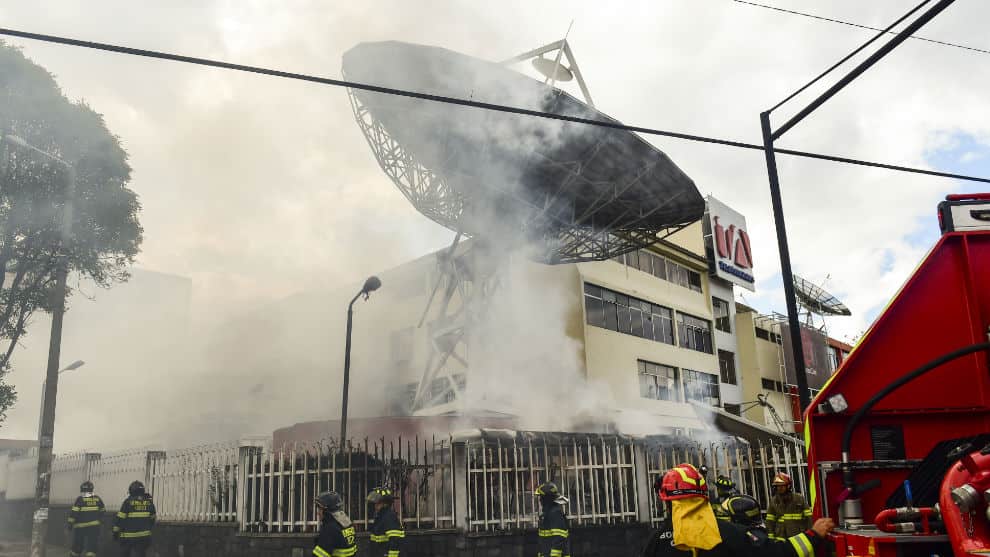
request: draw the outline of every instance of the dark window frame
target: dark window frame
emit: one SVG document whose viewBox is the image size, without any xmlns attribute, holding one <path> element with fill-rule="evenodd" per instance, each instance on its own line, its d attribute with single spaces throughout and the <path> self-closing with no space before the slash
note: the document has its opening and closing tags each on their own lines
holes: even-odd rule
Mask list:
<svg viewBox="0 0 990 557">
<path fill-rule="evenodd" d="M 734 353 L 729 351 L 718 349 L 717 354 L 719 362 L 720 378 L 722 383 L 733 385 L 738 385 L 738 379 L 735 366 Z"/>
</svg>

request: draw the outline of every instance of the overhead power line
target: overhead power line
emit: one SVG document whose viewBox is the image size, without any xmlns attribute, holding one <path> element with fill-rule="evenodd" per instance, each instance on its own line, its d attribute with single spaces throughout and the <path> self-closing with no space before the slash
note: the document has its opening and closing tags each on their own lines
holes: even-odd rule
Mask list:
<svg viewBox="0 0 990 557">
<path fill-rule="evenodd" d="M 596 120 L 477 101 L 398 89 L 292 72 L 181 55 L 35 33 L 4 28 L 0 28 L 0 35 L 9 36 L 130 55 L 167 60 L 296 80 L 443 103 L 608 128 L 638 133 L 727 146 L 752 150 L 764 151 L 763 145 L 623 124 L 614 121 Z M 779 148 L 774 151 L 781 154 L 829 161 L 961 180 L 990 183 L 990 178 L 977 177 L 856 159 L 845 157 L 788 149 Z"/>
<path fill-rule="evenodd" d="M 776 6 L 759 3 L 748 0 L 732 0 L 735 2 L 776 11 L 843 25 L 864 29 L 876 31 L 885 31 L 884 29 L 851 22 L 788 9 L 781 8 Z M 916 36 L 912 36 L 911 39 L 957 48 L 984 54 L 990 54 L 990 50 Z M 887 34 L 898 34 L 893 31 L 886 31 Z"/>
</svg>

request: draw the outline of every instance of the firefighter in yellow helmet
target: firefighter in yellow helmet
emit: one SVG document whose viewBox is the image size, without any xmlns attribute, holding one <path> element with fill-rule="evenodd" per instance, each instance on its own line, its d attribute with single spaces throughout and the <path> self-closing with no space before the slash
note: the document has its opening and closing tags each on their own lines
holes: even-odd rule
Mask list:
<svg viewBox="0 0 990 557">
<path fill-rule="evenodd" d="M 801 494 L 794 492 L 792 479 L 787 473 L 777 473 L 772 482 L 774 493 L 767 510 L 766 521 L 768 533 L 771 539 L 786 539 L 809 528 L 811 524 L 812 512 L 805 499 Z"/>
<path fill-rule="evenodd" d="M 764 545 L 758 545 L 747 533 L 745 528 L 732 522 L 717 520 L 709 503 L 708 487 L 705 479 L 692 464 L 680 464 L 669 471 L 654 485 L 665 508 L 665 519 L 643 548 L 642 557 L 813 557 L 816 547 L 835 526 L 830 519 L 819 519 L 812 528 L 785 541 L 769 541 Z"/>
<path fill-rule="evenodd" d="M 374 515 L 373 522 L 369 530 L 371 546 L 370 554 L 375 557 L 400 557 L 401 546 L 405 535 L 401 522 L 393 507 L 394 495 L 390 488 L 382 486 L 374 489 L 367 495 L 367 502 L 373 507 Z"/>
</svg>

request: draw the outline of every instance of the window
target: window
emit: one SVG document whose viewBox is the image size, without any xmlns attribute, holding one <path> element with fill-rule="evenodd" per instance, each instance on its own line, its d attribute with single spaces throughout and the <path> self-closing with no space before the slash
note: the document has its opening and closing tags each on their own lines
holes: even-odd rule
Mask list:
<svg viewBox="0 0 990 557">
<path fill-rule="evenodd" d="M 659 256 L 653 255 L 653 271 L 652 273 L 654 276 L 663 280 L 667 280 L 666 264 L 666 260 Z"/>
<path fill-rule="evenodd" d="M 584 288 L 586 322 L 590 325 L 628 334 L 673 345 L 674 339 L 672 318 L 673 314 L 672 310 L 589 283 L 585 283 Z"/>
<path fill-rule="evenodd" d="M 762 378 L 761 383 L 763 390 L 779 392 L 785 392 L 783 384 L 781 382 L 772 380 L 773 379 Z"/>
<path fill-rule="evenodd" d="M 728 333 L 731 333 L 730 315 L 728 302 L 719 298 L 713 297 L 712 300 L 713 313 L 715 318 L 715 329 Z"/>
<path fill-rule="evenodd" d="M 640 251 L 633 251 L 626 254 L 625 255 L 627 265 L 634 268 L 639 268 L 639 259 Z"/>
<path fill-rule="evenodd" d="M 719 381 L 717 375 L 685 369 L 683 370 L 684 390 L 686 400 L 691 400 L 711 405 L 711 406 L 720 406 Z"/>
<path fill-rule="evenodd" d="M 737 383 L 736 372 L 734 362 L 734 353 L 723 350 L 718 350 L 718 356 L 721 382 L 727 384 L 736 385 Z"/>
<path fill-rule="evenodd" d="M 697 292 L 702 292 L 702 274 L 646 250 L 638 250 L 611 258 L 614 261 L 653 275 L 658 278 L 674 283 Z"/>
<path fill-rule="evenodd" d="M 679 346 L 711 354 L 712 352 L 711 329 L 710 322 L 688 315 L 681 313 L 677 313 L 678 325 L 678 330 Z"/>
<path fill-rule="evenodd" d="M 767 330 L 760 327 L 755 328 L 756 337 L 764 340 L 778 344 L 782 344 L 782 340 L 779 334 L 771 332 Z"/>
<path fill-rule="evenodd" d="M 638 363 L 641 397 L 656 400 L 680 401 L 678 389 L 677 369 L 670 366 L 639 360 Z"/>
</svg>

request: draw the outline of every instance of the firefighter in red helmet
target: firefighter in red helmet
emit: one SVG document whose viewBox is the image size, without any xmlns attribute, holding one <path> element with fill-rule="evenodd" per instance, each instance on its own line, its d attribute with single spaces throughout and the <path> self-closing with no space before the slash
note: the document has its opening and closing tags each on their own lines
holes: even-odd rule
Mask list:
<svg viewBox="0 0 990 557">
<path fill-rule="evenodd" d="M 812 528 L 785 541 L 770 541 L 761 546 L 754 542 L 743 527 L 728 521 L 717 520 L 709 503 L 708 486 L 704 477 L 692 464 L 680 464 L 666 473 L 661 481 L 657 482 L 658 494 L 665 508 L 665 519 L 643 548 L 642 557 L 679 557 L 689 555 L 693 557 L 813 557 L 816 547 L 835 526 L 831 519 L 819 519 Z"/>
<path fill-rule="evenodd" d="M 792 479 L 787 473 L 777 473 L 772 481 L 774 492 L 767 511 L 766 522 L 769 535 L 771 539 L 786 539 L 810 527 L 811 523 L 812 512 L 805 499 L 801 494 L 794 492 Z"/>
</svg>

